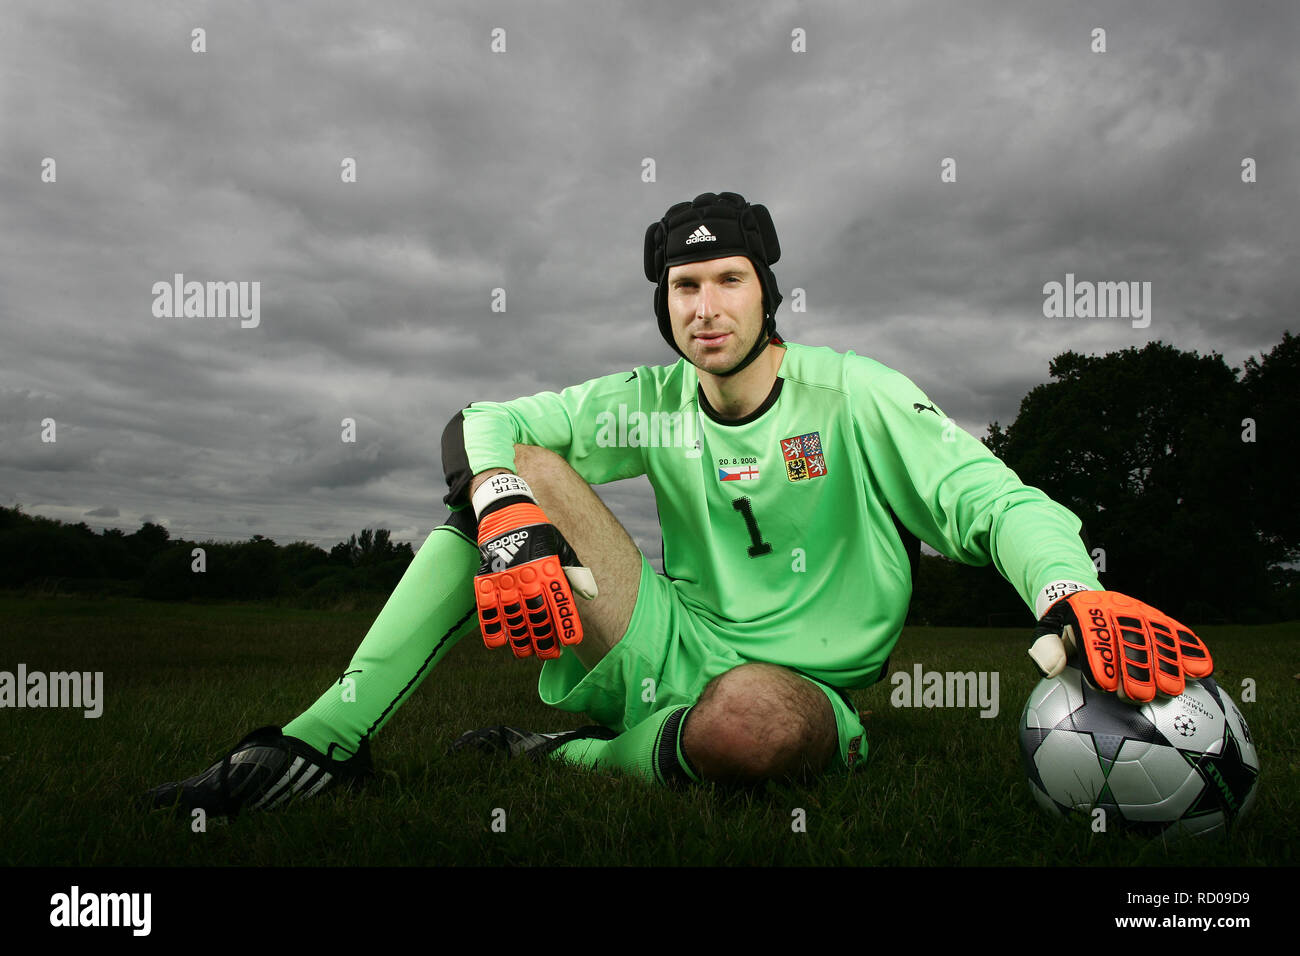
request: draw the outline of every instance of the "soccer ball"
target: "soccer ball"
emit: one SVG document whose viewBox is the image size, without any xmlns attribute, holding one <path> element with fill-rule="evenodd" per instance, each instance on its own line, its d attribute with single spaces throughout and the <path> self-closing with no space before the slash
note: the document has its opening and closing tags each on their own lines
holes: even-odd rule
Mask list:
<svg viewBox="0 0 1300 956">
<path fill-rule="evenodd" d="M 1091 818 L 1095 807 L 1105 809 L 1105 824 L 1171 840 L 1190 835 L 1212 837 L 1221 835 L 1253 806 L 1261 763 L 1246 723 L 1231 697 L 1210 678 L 1187 679 L 1184 694 L 1135 706 L 1097 689 L 1078 668 L 1070 666 L 1059 677 L 1041 680 L 1028 699 L 1020 720 L 1021 749 L 1032 795 L 1047 812 L 1057 816 L 1081 813 Z"/>
</svg>

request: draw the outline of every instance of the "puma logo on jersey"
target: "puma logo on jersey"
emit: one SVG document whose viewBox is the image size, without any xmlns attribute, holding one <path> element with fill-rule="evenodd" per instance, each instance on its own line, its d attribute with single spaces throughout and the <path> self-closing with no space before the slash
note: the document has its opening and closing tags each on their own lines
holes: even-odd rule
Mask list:
<svg viewBox="0 0 1300 956">
<path fill-rule="evenodd" d="M 918 411 L 918 413 L 925 410 L 929 410 L 933 412 L 938 416 L 940 416 L 936 408 L 932 405 L 923 405 L 919 403 L 914 403 L 913 405 L 914 409 Z"/>
</svg>

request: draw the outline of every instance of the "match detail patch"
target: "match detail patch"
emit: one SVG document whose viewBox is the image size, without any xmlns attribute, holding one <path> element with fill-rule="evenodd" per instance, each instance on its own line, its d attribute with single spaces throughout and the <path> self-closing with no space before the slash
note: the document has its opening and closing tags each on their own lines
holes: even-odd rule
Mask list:
<svg viewBox="0 0 1300 956">
<path fill-rule="evenodd" d="M 731 467 L 718 467 L 718 480 L 723 481 L 753 480 L 759 478 L 759 468 L 755 465 L 746 465 Z"/>
</svg>

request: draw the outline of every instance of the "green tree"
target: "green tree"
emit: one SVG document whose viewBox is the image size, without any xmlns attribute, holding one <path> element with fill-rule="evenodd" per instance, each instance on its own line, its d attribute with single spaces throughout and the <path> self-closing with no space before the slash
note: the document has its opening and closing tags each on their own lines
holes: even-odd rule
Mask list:
<svg viewBox="0 0 1300 956">
<path fill-rule="evenodd" d="M 348 543 L 341 542 L 331 550 L 330 557 L 332 561 L 352 567 L 372 567 L 398 558 L 399 553 L 390 540 L 391 532 L 387 529 L 363 529 L 359 537 L 351 534 Z"/>
<path fill-rule="evenodd" d="M 169 532 L 165 527 L 151 522 L 145 522 L 139 530 L 126 538 L 127 545 L 137 560 L 147 563 L 156 555 L 169 548 Z"/>
<path fill-rule="evenodd" d="M 1296 470 L 1300 457 L 1300 338 L 1286 331 L 1281 342 L 1259 360 L 1252 357 L 1245 360 L 1242 384 L 1245 396 L 1242 420 L 1238 423 L 1243 437 L 1241 450 L 1247 461 L 1246 480 L 1255 509 L 1256 526 L 1269 551 L 1270 560 L 1281 563 L 1300 561 L 1300 508 L 1296 501 Z"/>
<path fill-rule="evenodd" d="M 1037 486 L 1081 517 L 1091 546 L 1104 550 L 1106 587 L 1132 594 L 1188 621 L 1259 616 L 1270 602 L 1268 571 L 1271 553 L 1258 533 L 1246 475 L 1250 463 L 1240 436 L 1247 396 L 1234 370 L 1216 353 L 1204 356 L 1157 342 L 1100 356 L 1064 352 L 1050 363 L 1051 382 L 1033 388 L 1021 403 L 1016 420 L 1005 429 L 993 422 L 985 443 L 1029 484 Z"/>
</svg>

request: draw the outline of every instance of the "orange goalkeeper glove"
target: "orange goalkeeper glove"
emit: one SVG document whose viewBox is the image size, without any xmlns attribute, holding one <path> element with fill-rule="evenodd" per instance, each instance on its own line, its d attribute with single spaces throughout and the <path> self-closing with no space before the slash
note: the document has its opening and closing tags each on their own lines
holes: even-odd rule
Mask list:
<svg viewBox="0 0 1300 956">
<path fill-rule="evenodd" d="M 571 547 L 538 506 L 525 480 L 515 474 L 501 473 L 485 480 L 473 496 L 473 506 L 479 519 L 478 545 L 483 559 L 473 585 L 484 643 L 490 648 L 499 648 L 508 642 L 516 657 L 559 658 L 561 646 L 581 643 L 583 631 L 572 592 L 592 600 L 599 594 L 592 574 L 578 560 Z"/>
<path fill-rule="evenodd" d="M 1176 696 L 1184 692 L 1185 679 L 1207 677 L 1213 672 L 1213 662 L 1205 643 L 1189 628 L 1151 606 L 1118 592 L 1078 590 L 1054 602 L 1039 620 L 1029 654 L 1045 677 L 1054 677 L 1064 669 L 1068 656 L 1078 653 L 1094 683 L 1103 690 L 1113 692 L 1135 704 L 1150 701 L 1158 694 Z"/>
</svg>

